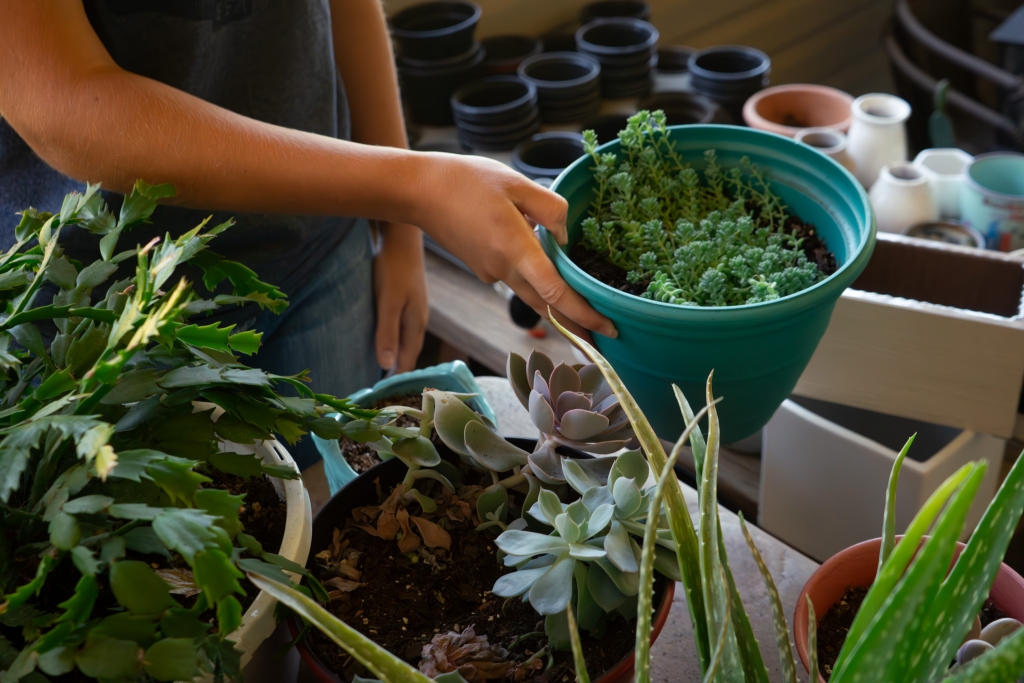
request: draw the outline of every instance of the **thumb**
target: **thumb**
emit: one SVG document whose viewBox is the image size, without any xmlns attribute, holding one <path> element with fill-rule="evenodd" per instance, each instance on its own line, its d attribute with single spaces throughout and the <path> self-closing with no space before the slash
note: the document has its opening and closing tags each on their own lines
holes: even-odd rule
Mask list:
<svg viewBox="0 0 1024 683">
<path fill-rule="evenodd" d="M 565 244 L 567 240 L 566 222 L 567 218 L 568 204 L 564 198 L 552 191 L 534 182 L 523 178 L 524 182 L 513 191 L 513 200 L 517 208 L 531 220 L 544 227 L 553 234 L 558 244 Z"/>
</svg>

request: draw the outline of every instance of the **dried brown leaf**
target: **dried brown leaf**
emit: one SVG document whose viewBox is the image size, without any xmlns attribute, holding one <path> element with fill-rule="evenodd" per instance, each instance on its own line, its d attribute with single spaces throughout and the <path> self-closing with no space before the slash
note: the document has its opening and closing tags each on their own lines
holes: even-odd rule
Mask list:
<svg viewBox="0 0 1024 683">
<path fill-rule="evenodd" d="M 194 577 L 191 571 L 186 569 L 158 569 L 155 573 L 167 583 L 173 586 L 169 593 L 180 595 L 187 597 L 191 597 L 199 594 L 202 590 L 195 583 Z"/>
<path fill-rule="evenodd" d="M 419 668 L 422 673 L 433 678 L 440 674 L 458 670 L 465 680 L 471 683 L 484 680 L 504 677 L 513 663 L 506 661 L 509 653 L 503 647 L 489 644 L 486 635 L 477 636 L 472 625 L 460 633 L 454 631 L 435 635 L 430 643 L 423 646 Z"/>
<path fill-rule="evenodd" d="M 411 520 L 416 526 L 422 537 L 424 543 L 427 547 L 434 548 L 440 547 L 450 551 L 451 545 L 451 537 L 446 531 L 436 524 L 420 517 L 412 517 Z"/>
</svg>

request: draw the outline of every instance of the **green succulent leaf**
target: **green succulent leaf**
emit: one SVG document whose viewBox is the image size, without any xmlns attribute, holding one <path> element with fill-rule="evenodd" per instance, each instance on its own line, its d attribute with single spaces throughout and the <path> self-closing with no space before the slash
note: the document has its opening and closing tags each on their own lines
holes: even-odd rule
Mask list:
<svg viewBox="0 0 1024 683">
<path fill-rule="evenodd" d="M 139 647 L 135 642 L 128 640 L 122 640 L 101 636 L 90 640 L 74 655 L 75 662 L 82 673 L 92 678 L 113 680 L 134 678 L 137 674 L 139 666 Z"/>
<path fill-rule="evenodd" d="M 198 654 L 194 640 L 190 638 L 166 638 L 157 642 L 145 651 L 143 662 L 143 668 L 147 674 L 157 680 L 164 681 L 187 681 L 199 675 L 200 671 Z"/>
<path fill-rule="evenodd" d="M 916 437 L 915 433 L 908 440 L 898 455 L 892 468 L 887 489 L 882 531 L 878 572 L 880 573 L 895 544 L 896 508 L 896 500 L 899 475 L 903 461 Z"/>
</svg>

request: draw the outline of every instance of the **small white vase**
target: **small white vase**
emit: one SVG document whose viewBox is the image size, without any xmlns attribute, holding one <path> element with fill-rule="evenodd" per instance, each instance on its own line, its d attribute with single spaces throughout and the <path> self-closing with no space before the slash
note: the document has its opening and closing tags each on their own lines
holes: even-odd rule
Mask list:
<svg viewBox="0 0 1024 683">
<path fill-rule="evenodd" d="M 914 160 L 914 164 L 923 172 L 930 186 L 940 217 L 950 219 L 959 219 L 961 215 L 960 203 L 961 189 L 966 180 L 966 169 L 973 160 L 973 156 L 962 150 L 955 148 L 933 148 L 921 151 Z"/>
<path fill-rule="evenodd" d="M 796 134 L 794 139 L 811 147 L 831 158 L 851 172 L 856 175 L 854 162 L 847 149 L 848 144 L 846 135 L 837 129 L 824 127 L 802 129 Z"/>
<path fill-rule="evenodd" d="M 915 224 L 938 220 L 938 214 L 928 182 L 921 170 L 912 164 L 903 162 L 884 165 L 869 193 L 879 232 L 902 233 Z"/>
<path fill-rule="evenodd" d="M 897 96 L 879 93 L 862 95 L 854 101 L 852 107 L 853 120 L 848 135 L 848 151 L 855 165 L 857 178 L 866 188 L 870 188 L 878 177 L 880 171 L 886 164 L 907 161 L 907 146 L 905 123 L 911 112 L 910 104 Z"/>
</svg>

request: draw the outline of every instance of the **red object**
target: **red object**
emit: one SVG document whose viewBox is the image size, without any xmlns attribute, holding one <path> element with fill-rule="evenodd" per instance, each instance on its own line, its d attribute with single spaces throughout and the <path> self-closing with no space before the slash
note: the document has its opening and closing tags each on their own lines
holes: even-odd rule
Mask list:
<svg viewBox="0 0 1024 683">
<path fill-rule="evenodd" d="M 808 612 L 805 597 L 810 596 L 819 619 L 843 597 L 848 587 L 869 587 L 873 582 L 877 573 L 881 538 L 863 542 L 847 548 L 826 561 L 811 575 L 797 600 L 793 629 L 798 653 L 806 671 L 809 665 L 807 636 L 808 628 Z M 989 595 L 997 607 L 1011 617 L 1024 622 L 1024 579 L 1005 564 L 1001 564 Z M 959 542 L 954 557 L 958 557 L 966 545 Z M 816 679 L 821 683 L 826 683 L 819 673 Z"/>
<path fill-rule="evenodd" d="M 307 645 L 305 638 L 296 645 L 297 650 L 307 666 L 321 683 L 342 683 L 341 679 L 323 664 Z M 595 680 L 594 683 L 630 683 L 633 677 L 634 667 L 634 652 L 630 652 L 611 669 Z M 661 602 L 655 611 L 652 627 L 651 642 L 654 643 L 667 621 L 674 597 L 675 582 L 669 581 Z M 298 638 L 300 629 L 294 618 L 287 621 L 290 636 L 293 640 Z"/>
<path fill-rule="evenodd" d="M 528 332 L 529 335 L 534 338 L 541 339 L 546 337 L 547 333 L 546 329 L 538 326 L 538 327 L 531 328 Z"/>
</svg>

